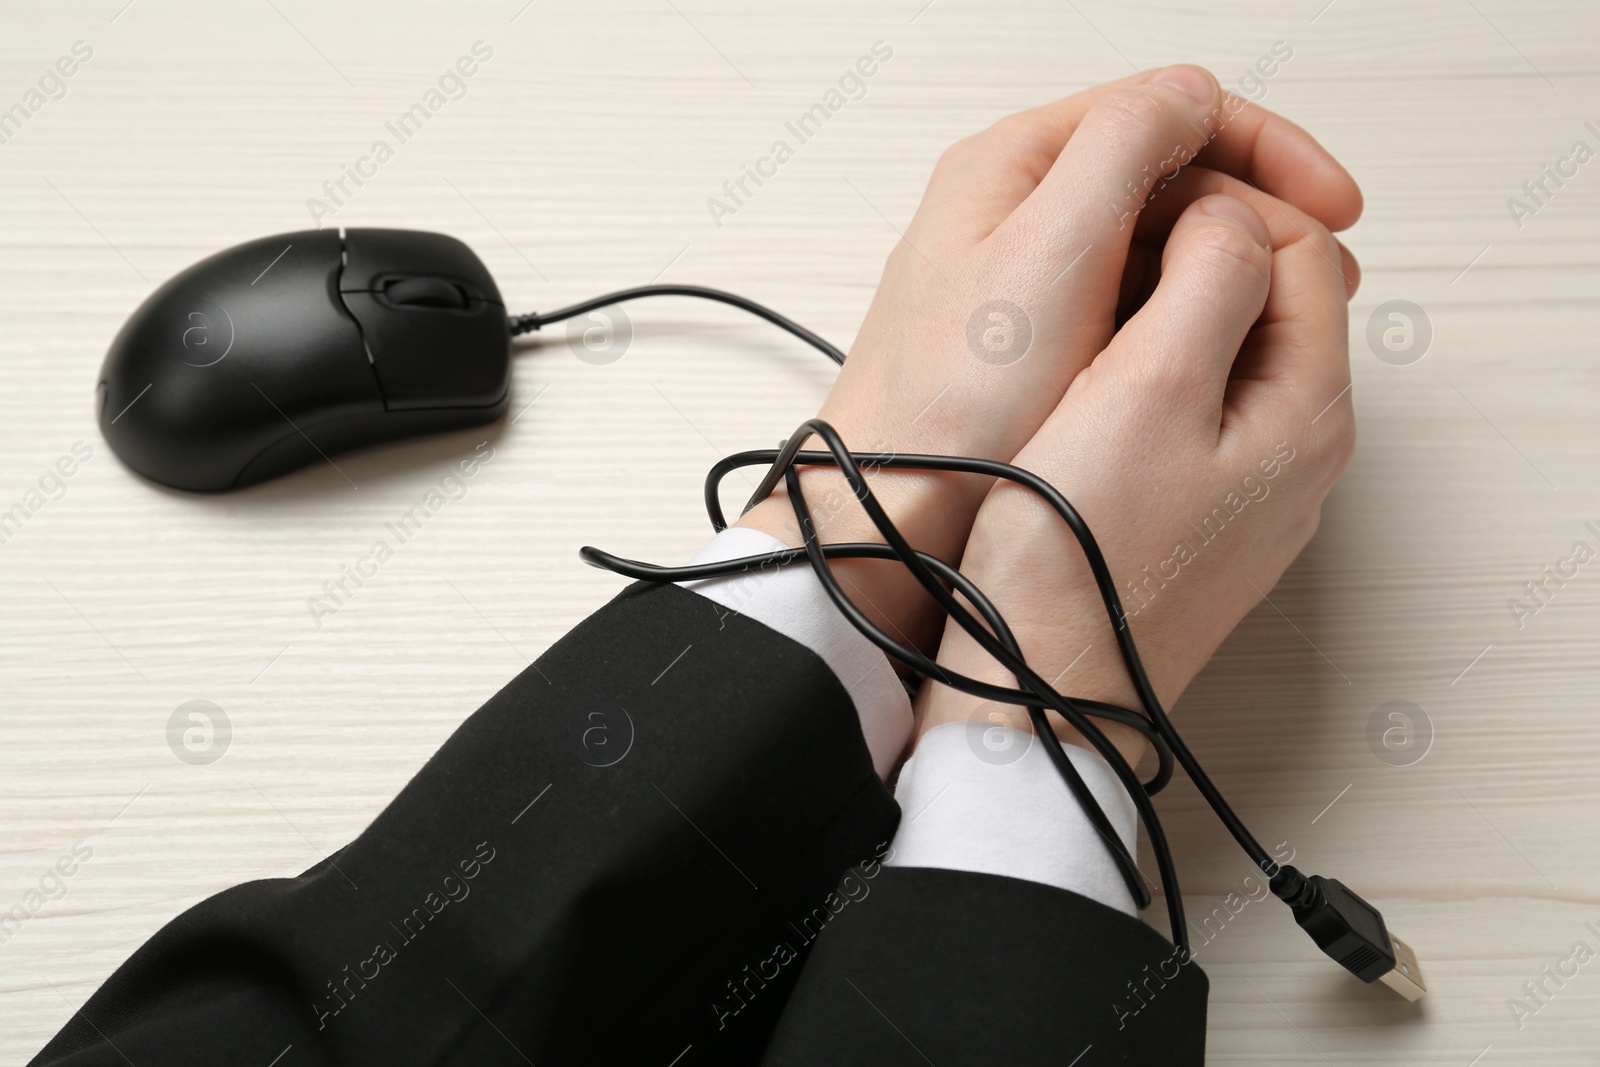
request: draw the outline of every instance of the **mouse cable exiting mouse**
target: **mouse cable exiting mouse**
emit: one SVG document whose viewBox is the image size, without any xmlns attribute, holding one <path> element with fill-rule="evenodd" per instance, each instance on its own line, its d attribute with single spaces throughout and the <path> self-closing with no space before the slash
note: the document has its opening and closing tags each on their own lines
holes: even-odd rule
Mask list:
<svg viewBox="0 0 1600 1067">
<path fill-rule="evenodd" d="M 544 314 L 534 313 L 508 316 L 511 335 L 516 336 L 538 330 L 545 325 L 569 319 L 601 308 L 637 298 L 652 296 L 688 296 L 725 303 L 742 309 L 764 319 L 804 341 L 841 366 L 845 361 L 845 353 L 823 338 L 776 311 L 739 295 L 712 288 L 692 285 L 652 284 L 622 290 L 600 296 Z"/>
</svg>

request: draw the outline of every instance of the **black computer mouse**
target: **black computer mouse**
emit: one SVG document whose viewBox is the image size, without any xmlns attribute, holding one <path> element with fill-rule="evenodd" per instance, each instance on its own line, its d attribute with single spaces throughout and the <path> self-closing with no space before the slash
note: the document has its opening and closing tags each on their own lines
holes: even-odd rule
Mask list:
<svg viewBox="0 0 1600 1067">
<path fill-rule="evenodd" d="M 105 439 L 126 464 L 156 482 L 186 490 L 219 491 L 250 485 L 356 447 L 402 437 L 487 423 L 501 417 L 509 400 L 511 334 L 501 296 L 486 267 L 464 243 L 446 235 L 408 230 L 330 229 L 285 234 L 244 243 L 200 261 L 160 286 L 130 317 L 111 344 L 98 381 L 98 418 Z"/>
</svg>

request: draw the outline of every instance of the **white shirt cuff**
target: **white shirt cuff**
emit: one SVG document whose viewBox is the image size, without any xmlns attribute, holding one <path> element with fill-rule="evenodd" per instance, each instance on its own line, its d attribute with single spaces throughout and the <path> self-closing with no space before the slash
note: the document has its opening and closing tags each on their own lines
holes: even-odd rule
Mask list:
<svg viewBox="0 0 1600 1067">
<path fill-rule="evenodd" d="M 954 869 L 1024 879 L 1075 892 L 1133 916 L 1135 903 L 1106 847 L 1034 734 L 991 722 L 942 724 L 925 734 L 901 770 L 894 794 L 904 813 L 886 865 Z M 910 701 L 885 655 L 842 616 L 809 566 L 799 562 L 722 578 L 678 583 L 738 614 L 750 617 L 812 650 L 828 665 L 853 700 L 875 769 L 887 780 L 913 729 Z M 1066 752 L 1131 855 L 1136 847 L 1136 816 L 1133 803 L 1102 757 L 1076 745 L 1065 745 Z M 717 535 L 691 562 L 706 563 L 782 550 L 791 546 L 759 531 L 734 526 Z"/>
<path fill-rule="evenodd" d="M 737 614 L 747 616 L 811 649 L 830 667 L 853 701 L 872 760 L 880 777 L 887 778 L 909 739 L 912 723 L 911 704 L 904 688 L 884 654 L 843 617 L 810 567 L 803 561 L 786 566 L 757 569 L 745 574 L 676 584 L 701 594 Z M 709 563 L 781 550 L 792 547 L 763 532 L 732 526 L 720 533 L 691 560 L 691 564 Z"/>
<path fill-rule="evenodd" d="M 1077 893 L 1134 916 L 1135 904 L 1104 840 L 1086 816 L 1034 734 L 990 722 L 944 723 L 923 735 L 901 771 L 895 794 L 904 814 L 885 864 L 892 866 L 953 869 L 1025 879 Z M 1131 856 L 1136 848 L 1136 815 L 1133 803 L 1105 760 L 1087 749 L 1069 744 L 1063 747 Z"/>
</svg>

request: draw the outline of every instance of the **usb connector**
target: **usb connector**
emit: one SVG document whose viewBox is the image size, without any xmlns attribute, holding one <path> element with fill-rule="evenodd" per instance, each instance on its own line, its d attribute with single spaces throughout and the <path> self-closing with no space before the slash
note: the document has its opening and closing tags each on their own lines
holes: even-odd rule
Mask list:
<svg viewBox="0 0 1600 1067">
<path fill-rule="evenodd" d="M 1340 882 L 1317 875 L 1307 876 L 1293 867 L 1285 865 L 1272 879 L 1272 891 L 1289 905 L 1297 922 L 1329 957 L 1366 983 L 1379 981 L 1408 1001 L 1416 1002 L 1427 990 L 1413 949 L 1389 933 L 1380 912 Z"/>
<path fill-rule="evenodd" d="M 1426 992 L 1420 968 L 1413 950 L 1404 942 L 1390 935 L 1391 945 L 1396 962 L 1392 968 L 1379 976 L 1378 980 L 1411 1003 L 1419 1000 Z"/>
</svg>

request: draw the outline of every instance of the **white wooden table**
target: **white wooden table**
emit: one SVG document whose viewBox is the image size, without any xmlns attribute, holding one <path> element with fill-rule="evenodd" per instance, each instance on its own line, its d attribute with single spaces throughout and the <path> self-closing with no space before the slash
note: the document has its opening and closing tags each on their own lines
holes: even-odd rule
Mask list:
<svg viewBox="0 0 1600 1067">
<path fill-rule="evenodd" d="M 1600 161 L 1584 165 L 1518 226 L 1506 202 L 1581 141 L 1600 152 L 1600 16 L 1582 0 L 1343 0 L 1137 3 L 903 2 L 746 6 L 697 0 L 318 4 L 303 0 L 76 0 L 7 13 L 0 41 L 0 105 L 10 106 L 82 40 L 91 53 L 0 150 L 0 510 L 22 502 L 26 517 L 0 548 L 0 908 L 27 911 L 0 945 L 0 1061 L 27 1059 L 131 950 L 181 909 L 240 880 L 296 873 L 358 832 L 467 713 L 619 585 L 575 558 L 583 542 L 662 560 L 686 557 L 705 537 L 697 483 L 717 454 L 769 444 L 814 410 L 833 373 L 817 355 L 737 312 L 673 300 L 633 306 L 633 346 L 609 366 L 582 362 L 554 335 L 517 359 L 513 422 L 364 452 L 233 496 L 203 498 L 156 489 L 119 466 L 92 421 L 94 376 L 115 329 L 155 284 L 214 249 L 312 224 L 308 204 L 480 40 L 493 56 L 324 223 L 440 229 L 472 243 L 520 310 L 659 279 L 723 285 L 768 302 L 845 345 L 942 146 L 1004 114 L 1140 68 L 1187 58 L 1232 82 L 1281 39 L 1294 55 L 1268 83 L 1266 101 L 1317 132 L 1364 184 L 1368 212 L 1347 238 L 1366 274 L 1350 316 L 1361 446 L 1312 546 L 1179 705 L 1191 741 L 1259 836 L 1368 894 L 1423 957 L 1431 993 L 1415 1008 L 1342 976 L 1274 905 L 1246 908 L 1198 953 L 1211 978 L 1212 1063 L 1592 1064 L 1600 1054 L 1600 960 L 1590 961 L 1518 1024 L 1510 1004 L 1582 942 L 1599 953 L 1600 561 L 1578 568 L 1520 628 L 1507 604 L 1582 541 L 1599 551 Z M 866 89 L 719 227 L 706 204 L 878 40 L 894 49 Z M 318 629 L 305 604 L 481 440 L 494 459 Z M 1193 914 L 1207 913 L 1250 872 L 1190 787 L 1162 799 Z M 1383 363 L 1365 341 L 1369 316 L 1391 299 L 1422 308 L 1433 337 L 1420 361 Z M 169 748 L 168 719 L 188 700 L 213 701 L 232 725 L 224 759 L 188 763 Z M 1409 701 L 1423 757 L 1369 739 L 1390 701 Z M 48 473 L 75 447 L 92 455 L 57 482 Z"/>
</svg>

